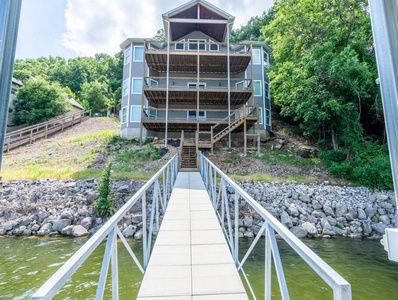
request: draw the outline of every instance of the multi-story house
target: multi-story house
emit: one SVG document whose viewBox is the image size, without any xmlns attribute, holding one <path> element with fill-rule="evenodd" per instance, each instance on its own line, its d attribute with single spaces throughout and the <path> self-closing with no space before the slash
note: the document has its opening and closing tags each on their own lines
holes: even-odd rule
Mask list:
<svg viewBox="0 0 398 300">
<path fill-rule="evenodd" d="M 199 148 L 212 148 L 215 143 L 221 139 L 226 139 L 231 147 L 231 140 L 243 140 L 246 149 L 246 140 L 251 139 L 259 146 L 260 135 L 267 135 L 271 130 L 271 110 L 269 85 L 266 70 L 269 63 L 270 47 L 264 42 L 246 42 L 235 44 L 229 42 L 230 33 L 234 22 L 234 17 L 204 0 L 193 0 L 162 15 L 166 40 L 161 41 L 139 38 L 128 38 L 120 45 L 124 52 L 124 61 L 122 103 L 120 115 L 121 123 L 121 133 L 122 137 L 144 139 L 148 137 L 180 138 L 182 131 L 186 137 L 196 137 L 199 141 Z"/>
</svg>

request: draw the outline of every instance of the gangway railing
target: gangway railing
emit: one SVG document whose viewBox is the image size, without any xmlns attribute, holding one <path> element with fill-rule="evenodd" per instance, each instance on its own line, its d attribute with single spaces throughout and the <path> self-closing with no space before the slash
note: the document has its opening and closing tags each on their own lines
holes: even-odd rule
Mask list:
<svg viewBox="0 0 398 300">
<path fill-rule="evenodd" d="M 59 292 L 62 287 L 71 277 L 101 243 L 107 238 L 95 299 L 103 299 L 109 267 L 111 261 L 112 299 L 118 299 L 119 292 L 118 275 L 118 265 L 117 238 L 119 238 L 127 250 L 141 272 L 144 273 L 149 261 L 152 247 L 152 239 L 154 234 L 159 230 L 160 224 L 160 212 L 165 212 L 178 171 L 178 154 L 177 154 L 166 164 L 121 208 L 53 275 L 50 279 L 34 293 L 31 299 L 39 300 L 50 299 Z M 117 225 L 122 219 L 140 199 L 142 206 L 143 253 L 143 263 L 141 264 L 132 250 Z M 152 195 L 151 211 L 147 213 L 147 196 L 151 193 Z M 149 220 L 146 214 L 149 213 Z"/>
<path fill-rule="evenodd" d="M 275 235 L 276 232 L 332 289 L 334 300 L 348 300 L 352 299 L 350 284 L 300 240 L 246 192 L 227 176 L 201 153 L 200 156 L 200 172 L 211 199 L 214 208 L 219 218 L 237 268 L 242 274 L 254 299 L 257 299 L 246 274 L 243 269 L 244 264 L 259 240 L 264 233 L 265 237 L 265 299 L 271 299 L 271 273 L 272 269 L 271 258 L 273 259 L 282 299 L 289 299 L 289 294 Z M 239 260 L 239 231 L 237 230 L 239 226 L 239 200 L 244 200 L 249 205 L 261 216 L 264 222 L 260 230 L 254 239 L 253 242 L 241 260 Z M 233 199 L 228 198 L 228 191 L 232 190 Z"/>
<path fill-rule="evenodd" d="M 27 127 L 7 133 L 5 137 L 4 146 L 4 151 L 8 152 L 12 149 L 16 148 L 20 146 L 34 142 L 34 141 L 42 138 L 46 138 L 50 135 L 81 122 L 87 119 L 91 116 L 91 111 L 78 111 L 80 112 L 69 113 L 45 122 Z"/>
</svg>

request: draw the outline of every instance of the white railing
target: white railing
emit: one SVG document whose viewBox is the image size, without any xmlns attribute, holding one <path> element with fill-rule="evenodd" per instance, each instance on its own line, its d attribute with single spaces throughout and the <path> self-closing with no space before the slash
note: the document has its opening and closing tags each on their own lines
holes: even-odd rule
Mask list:
<svg viewBox="0 0 398 300">
<path fill-rule="evenodd" d="M 200 172 L 211 199 L 213 206 L 217 213 L 232 253 L 237 268 L 242 274 L 254 299 L 257 299 L 246 275 L 242 267 L 262 235 L 264 234 L 266 247 L 265 260 L 265 299 L 271 299 L 271 256 L 273 259 L 274 263 L 282 299 L 289 299 L 289 293 L 275 236 L 276 232 L 332 289 L 334 300 L 351 300 L 351 285 L 335 271 L 264 208 L 240 187 L 228 177 L 202 154 L 200 154 Z M 238 228 L 239 214 L 239 203 L 240 199 L 244 200 L 249 205 L 261 216 L 264 222 L 261 228 L 247 252 L 240 261 L 239 259 L 239 239 L 238 230 L 232 230 Z M 233 199 L 229 199 L 228 194 L 229 189 L 235 190 Z"/>
<path fill-rule="evenodd" d="M 111 260 L 112 299 L 118 299 L 119 290 L 118 281 L 117 242 L 117 238 L 119 238 L 142 273 L 144 273 L 149 261 L 152 245 L 152 235 L 159 230 L 160 222 L 160 213 L 165 212 L 167 205 L 178 171 L 178 155 L 176 155 L 155 174 L 132 198 L 109 219 L 78 251 L 41 287 L 33 294 L 32 299 L 51 299 L 61 288 L 98 246 L 107 238 L 101 270 L 96 293 L 95 299 L 102 299 L 104 294 L 106 280 L 109 268 L 109 263 Z M 140 263 L 118 227 L 118 223 L 131 209 L 140 199 L 142 204 L 143 247 L 143 264 Z M 149 221 L 147 217 L 147 193 L 152 191 L 152 202 Z M 149 229 L 146 227 L 149 223 Z"/>
</svg>

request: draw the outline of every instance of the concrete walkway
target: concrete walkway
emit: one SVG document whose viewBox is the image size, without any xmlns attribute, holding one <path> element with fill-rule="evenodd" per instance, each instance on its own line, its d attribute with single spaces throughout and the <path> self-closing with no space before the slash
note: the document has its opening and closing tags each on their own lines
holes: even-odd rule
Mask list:
<svg viewBox="0 0 398 300">
<path fill-rule="evenodd" d="M 177 177 L 160 231 L 155 244 L 137 299 L 207 299 L 248 299 L 247 295 L 235 266 L 225 238 L 219 224 L 203 182 L 198 172 L 180 172 Z"/>
</svg>

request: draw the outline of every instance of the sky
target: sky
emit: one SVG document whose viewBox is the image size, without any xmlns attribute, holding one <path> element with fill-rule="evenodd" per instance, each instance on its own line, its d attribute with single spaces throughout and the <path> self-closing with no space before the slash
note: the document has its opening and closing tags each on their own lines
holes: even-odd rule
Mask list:
<svg viewBox="0 0 398 300">
<path fill-rule="evenodd" d="M 161 14 L 169 11 L 189 1 L 187 0 L 45 0 L 23 0 L 19 28 L 16 53 L 16 57 L 21 59 L 54 56 L 69 58 L 80 56 L 93 56 L 97 53 L 106 53 L 112 55 L 120 50 L 119 45 L 128 37 L 143 38 L 153 38 L 158 30 L 163 27 Z M 234 29 L 246 24 L 251 17 L 260 15 L 272 6 L 273 0 L 209 0 L 207 1 L 235 17 Z"/>
</svg>

